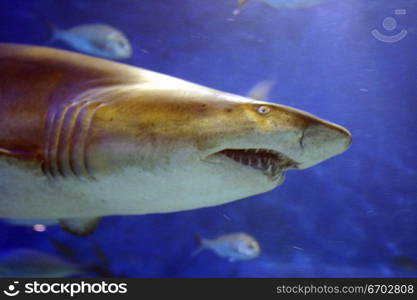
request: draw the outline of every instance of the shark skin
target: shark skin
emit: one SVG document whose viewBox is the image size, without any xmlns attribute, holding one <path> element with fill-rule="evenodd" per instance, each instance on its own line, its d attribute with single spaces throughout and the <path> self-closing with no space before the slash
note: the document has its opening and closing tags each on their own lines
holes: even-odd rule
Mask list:
<svg viewBox="0 0 417 300">
<path fill-rule="evenodd" d="M 111 215 L 136 215 L 152 213 L 165 213 L 218 205 L 269 191 L 282 183 L 285 170 L 308 168 L 345 151 L 351 143 L 351 134 L 342 127 L 293 108 L 247 98 L 215 90 L 162 74 L 106 60 L 50 48 L 0 43 L 0 165 L 0 218 L 38 218 L 59 219 L 62 226 L 71 232 L 86 234 L 94 230 L 96 217 Z"/>
</svg>

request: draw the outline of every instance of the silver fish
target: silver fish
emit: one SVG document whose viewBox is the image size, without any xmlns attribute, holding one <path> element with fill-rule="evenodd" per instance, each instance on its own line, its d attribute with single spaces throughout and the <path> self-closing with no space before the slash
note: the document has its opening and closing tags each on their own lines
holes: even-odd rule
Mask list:
<svg viewBox="0 0 417 300">
<path fill-rule="evenodd" d="M 218 255 L 226 258 L 231 262 L 238 260 L 245 260 L 252 259 L 256 257 L 260 254 L 260 247 L 257 241 L 251 236 L 245 233 L 233 233 L 224 235 L 212 240 L 201 238 L 201 244 L 199 248 L 192 254 L 193 256 L 197 254 L 201 251 L 205 249 L 209 249 L 213 251 Z"/>
<path fill-rule="evenodd" d="M 126 59 L 131 57 L 132 53 L 132 48 L 130 43 L 126 36 L 122 32 L 115 28 L 105 24 L 88 24 L 76 26 L 66 30 L 60 29 L 54 25 L 48 24 L 51 26 L 53 35 L 52 40 L 61 40 L 76 50 L 98 56 L 111 59 Z"/>
</svg>

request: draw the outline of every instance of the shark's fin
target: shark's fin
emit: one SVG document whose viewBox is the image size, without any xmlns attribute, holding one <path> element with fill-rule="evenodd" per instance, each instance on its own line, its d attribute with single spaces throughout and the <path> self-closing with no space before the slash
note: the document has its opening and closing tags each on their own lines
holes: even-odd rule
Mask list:
<svg viewBox="0 0 417 300">
<path fill-rule="evenodd" d="M 248 97 L 256 100 L 260 100 L 263 101 L 268 99 L 271 91 L 275 84 L 275 82 L 271 80 L 265 80 L 259 82 L 252 87 L 248 94 Z"/>
<path fill-rule="evenodd" d="M 194 256 L 201 252 L 203 250 L 207 248 L 209 244 L 209 241 L 203 238 L 199 235 L 198 234 L 194 234 L 195 238 L 199 244 L 199 247 L 191 253 L 191 256 Z"/>
<path fill-rule="evenodd" d="M 70 233 L 81 236 L 86 236 L 94 232 L 100 219 L 100 217 L 87 217 L 83 218 L 70 218 L 60 219 L 59 222 L 63 230 L 64 230 Z"/>
</svg>

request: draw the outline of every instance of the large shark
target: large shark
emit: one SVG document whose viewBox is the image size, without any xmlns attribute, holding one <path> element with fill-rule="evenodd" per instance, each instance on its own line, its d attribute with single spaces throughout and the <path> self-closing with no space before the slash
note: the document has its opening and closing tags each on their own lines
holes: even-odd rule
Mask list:
<svg viewBox="0 0 417 300">
<path fill-rule="evenodd" d="M 76 234 L 87 234 L 93 230 L 100 216 L 158 213 L 165 213 L 218 205 L 268 191 L 281 184 L 287 169 L 305 169 L 346 150 L 351 142 L 351 135 L 346 129 L 296 109 L 223 92 L 154 72 L 101 59 L 49 48 L 0 43 L 0 217 L 15 218 L 38 218 L 59 219 L 64 229 Z"/>
</svg>

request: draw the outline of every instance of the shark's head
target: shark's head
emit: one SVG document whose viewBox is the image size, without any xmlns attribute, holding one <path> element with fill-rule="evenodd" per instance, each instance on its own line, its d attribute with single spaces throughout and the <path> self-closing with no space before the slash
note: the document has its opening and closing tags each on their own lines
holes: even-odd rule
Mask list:
<svg viewBox="0 0 417 300">
<path fill-rule="evenodd" d="M 291 169 L 304 169 L 310 167 L 345 151 L 351 143 L 351 134 L 344 128 L 299 110 L 280 105 L 237 97 L 233 95 L 224 95 L 226 102 L 208 104 L 208 107 L 212 106 L 216 116 L 212 118 L 216 121 L 204 122 L 211 124 L 210 130 L 202 130 L 206 135 L 199 147 L 202 151 L 203 162 L 220 164 L 227 169 L 240 174 L 245 174 L 249 183 L 256 177 L 264 177 L 266 186 L 275 187 L 283 182 L 285 171 Z M 242 181 L 242 185 L 248 183 Z"/>
<path fill-rule="evenodd" d="M 123 100 L 114 104 L 120 107 L 107 116 L 115 115 L 120 111 L 123 136 L 127 132 L 135 142 L 139 154 L 138 165 L 157 177 L 161 186 L 182 198 L 195 199 L 191 208 L 213 205 L 238 199 L 270 190 L 282 183 L 285 171 L 291 169 L 302 169 L 310 167 L 345 151 L 351 143 L 351 134 L 341 126 L 325 121 L 307 113 L 285 106 L 259 101 L 200 87 L 190 86 L 179 88 L 175 87 L 162 89 L 150 86 L 149 89 L 141 89 L 140 96 L 123 104 Z M 196 198 L 216 198 L 197 202 Z"/>
<path fill-rule="evenodd" d="M 236 99 L 237 101 L 228 102 L 222 113 L 218 112 L 215 122 L 209 122 L 209 124 L 216 124 L 205 141 L 204 145 L 199 145 L 205 159 L 227 158 L 227 162 L 237 163 L 259 171 L 264 175 L 272 180 L 278 179 L 277 175 L 288 169 L 305 169 L 345 151 L 351 143 L 351 134 L 344 128 L 333 123 L 321 119 L 305 112 L 285 106 L 266 102 L 254 101 L 247 99 Z"/>
</svg>

